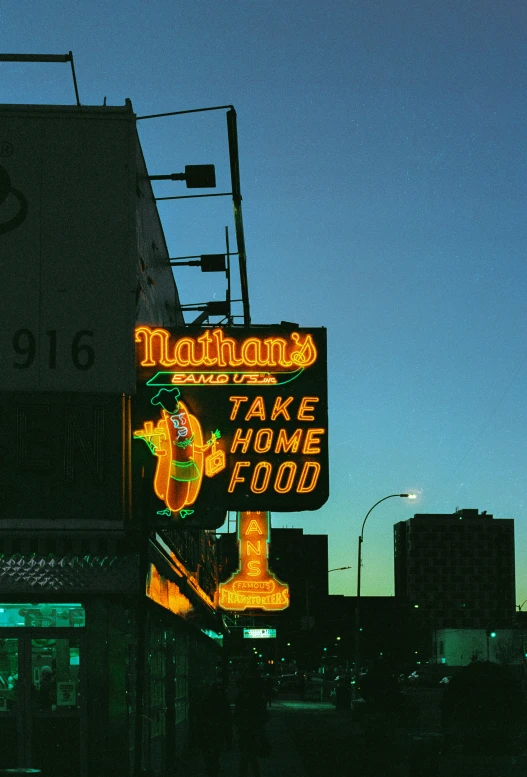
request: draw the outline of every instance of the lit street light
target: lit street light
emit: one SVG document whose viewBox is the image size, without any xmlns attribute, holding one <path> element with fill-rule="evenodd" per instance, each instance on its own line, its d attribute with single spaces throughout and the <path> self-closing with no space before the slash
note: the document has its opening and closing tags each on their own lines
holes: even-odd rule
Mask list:
<svg viewBox="0 0 527 777">
<path fill-rule="evenodd" d="M 415 499 L 417 494 L 401 493 L 403 494 L 393 494 L 386 496 L 374 504 L 367 513 L 362 524 L 361 533 L 358 538 L 358 557 L 357 580 L 356 611 L 355 636 L 355 687 L 357 693 L 360 685 L 360 607 L 361 585 L 361 548 L 363 541 L 363 537 L 365 525 L 368 518 L 373 509 L 382 502 L 388 499 L 396 497 Z"/>
</svg>

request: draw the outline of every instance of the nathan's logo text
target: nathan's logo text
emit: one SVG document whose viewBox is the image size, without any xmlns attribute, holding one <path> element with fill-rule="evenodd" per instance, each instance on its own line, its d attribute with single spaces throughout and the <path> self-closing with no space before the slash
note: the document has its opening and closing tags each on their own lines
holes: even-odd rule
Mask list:
<svg viewBox="0 0 527 777">
<path fill-rule="evenodd" d="M 182 368 L 192 368 L 215 367 L 238 370 L 243 367 L 251 369 L 260 368 L 284 369 L 289 368 L 307 368 L 317 360 L 317 350 L 311 335 L 292 332 L 288 338 L 277 336 L 263 338 L 254 336 L 248 337 L 241 341 L 226 335 L 222 329 L 206 330 L 198 337 L 182 336 L 176 339 L 172 338 L 170 332 L 164 329 L 151 329 L 145 325 L 135 329 L 135 339 L 140 367 L 160 367 L 177 369 L 180 373 Z"/>
</svg>

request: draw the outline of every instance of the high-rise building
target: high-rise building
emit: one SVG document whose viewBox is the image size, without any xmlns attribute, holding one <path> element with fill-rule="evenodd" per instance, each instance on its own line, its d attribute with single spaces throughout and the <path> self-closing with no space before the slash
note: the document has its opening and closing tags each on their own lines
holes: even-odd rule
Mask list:
<svg viewBox="0 0 527 777">
<path fill-rule="evenodd" d="M 515 616 L 515 584 L 514 519 L 496 519 L 485 511 L 479 514 L 477 509 L 460 509 L 451 514 L 419 514 L 394 526 L 395 596 L 406 598 L 409 605 L 419 611 L 421 622 L 433 630 L 449 628 L 466 629 L 483 629 L 512 628 Z"/>
</svg>

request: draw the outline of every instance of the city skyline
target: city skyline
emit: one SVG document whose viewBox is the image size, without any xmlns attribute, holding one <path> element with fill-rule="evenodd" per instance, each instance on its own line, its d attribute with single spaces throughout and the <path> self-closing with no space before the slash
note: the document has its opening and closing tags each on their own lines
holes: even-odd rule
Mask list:
<svg viewBox="0 0 527 777">
<path fill-rule="evenodd" d="M 517 0 L 504 7 L 485 1 L 436 4 L 414 0 L 404 4 L 333 0 L 323 6 L 313 2 L 232 2 L 227 7 L 208 0 L 192 4 L 167 2 L 72 5 L 61 0 L 32 4 L 30 25 L 13 0 L 2 5 L 3 53 L 73 53 L 81 102 L 86 105 L 122 105 L 129 97 L 137 116 L 233 104 L 238 116 L 240 168 L 252 323 L 296 322 L 301 326 L 328 327 L 330 498 L 318 512 L 272 514 L 273 526 L 292 526 L 329 535 L 329 568 L 352 567 L 329 575 L 331 593 L 355 595 L 357 540 L 364 517 L 373 504 L 390 493 L 417 492 L 416 502 L 391 499 L 371 513 L 363 540 L 362 595 L 393 595 L 393 525 L 418 513 L 453 513 L 457 508 L 476 509 L 515 520 L 517 604 L 527 599 L 527 541 L 526 486 L 527 459 L 526 364 L 525 175 L 524 27 L 527 7 Z M 217 192 L 230 191 L 225 120 L 222 110 L 139 122 L 138 129 L 150 175 L 176 172 L 188 164 L 216 164 Z M 224 251 L 226 224 L 235 242 L 230 197 L 158 203 L 171 257 Z M 2 103 L 75 104 L 69 65 L 2 63 Z M 183 266 L 174 273 L 183 304 L 224 298 L 225 284 L 217 278 Z M 157 196 L 184 195 L 181 183 L 155 183 Z"/>
</svg>

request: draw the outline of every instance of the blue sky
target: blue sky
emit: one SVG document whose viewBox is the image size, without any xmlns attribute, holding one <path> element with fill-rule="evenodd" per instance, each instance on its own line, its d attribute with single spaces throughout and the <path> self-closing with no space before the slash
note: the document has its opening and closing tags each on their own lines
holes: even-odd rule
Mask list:
<svg viewBox="0 0 527 777">
<path fill-rule="evenodd" d="M 233 103 L 237 111 L 245 233 L 253 323 L 295 321 L 304 326 L 327 326 L 329 346 L 331 497 L 317 513 L 273 515 L 274 526 L 302 526 L 305 532 L 329 534 L 330 568 L 352 564 L 354 569 L 330 575 L 332 593 L 355 593 L 357 535 L 364 516 L 373 503 L 389 493 L 417 490 L 418 502 L 391 499 L 379 506 L 368 520 L 363 551 L 362 592 L 366 595 L 393 594 L 393 524 L 418 512 L 453 512 L 456 507 L 475 508 L 516 520 L 517 603 L 527 598 L 527 456 L 526 237 L 526 2 L 515 0 L 497 3 L 486 0 L 326 0 L 194 0 L 104 1 L 36 0 L 30 6 L 3 0 L 0 13 L 4 53 L 73 53 L 82 103 L 120 105 L 129 96 L 138 115 Z M 150 173 L 174 172 L 186 164 L 215 163 L 220 191 L 230 190 L 224 112 L 140 122 L 139 130 Z M 233 226 L 229 198 L 159 204 L 171 256 L 222 251 L 225 225 Z M 1 64 L 0 102 L 73 103 L 74 96 L 68 65 Z M 176 279 L 185 304 L 224 296 L 221 280 L 183 267 Z M 174 184 L 162 184 L 157 194 L 175 194 Z"/>
</svg>

